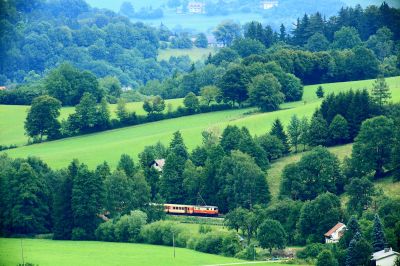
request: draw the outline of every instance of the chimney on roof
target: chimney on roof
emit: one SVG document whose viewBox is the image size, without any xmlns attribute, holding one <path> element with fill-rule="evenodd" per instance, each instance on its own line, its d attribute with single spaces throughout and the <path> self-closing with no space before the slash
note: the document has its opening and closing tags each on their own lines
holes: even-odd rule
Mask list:
<svg viewBox="0 0 400 266">
<path fill-rule="evenodd" d="M 391 251 L 391 248 L 387 247 L 385 247 L 384 252 L 386 253 Z"/>
</svg>

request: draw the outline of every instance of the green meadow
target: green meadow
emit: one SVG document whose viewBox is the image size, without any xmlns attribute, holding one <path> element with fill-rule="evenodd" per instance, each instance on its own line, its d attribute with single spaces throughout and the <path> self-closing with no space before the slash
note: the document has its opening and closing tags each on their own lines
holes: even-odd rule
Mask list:
<svg viewBox="0 0 400 266">
<path fill-rule="evenodd" d="M 48 163 L 52 167 L 58 168 L 65 167 L 72 159 L 76 158 L 93 168 L 101 162 L 106 161 L 114 168 L 121 154 L 125 153 L 137 158 L 138 153 L 142 151 L 145 146 L 155 144 L 158 140 L 167 145 L 175 131 L 180 130 L 189 149 L 193 148 L 201 143 L 201 131 L 210 128 L 218 128 L 221 132 L 228 124 L 248 127 L 251 133 L 255 135 L 260 135 L 267 132 L 276 118 L 281 119 L 284 124 L 288 123 L 292 115 L 305 116 L 311 116 L 322 101 L 315 96 L 316 85 L 305 86 L 303 101 L 283 104 L 281 110 L 267 113 L 257 113 L 254 108 L 216 112 L 183 117 L 102 132 L 22 147 L 6 151 L 11 157 L 17 157 L 38 156 Z M 22 144 L 26 138 L 23 134 L 23 124 L 26 107 L 1 106 L 0 129 L 0 143 L 13 144 L 8 138 L 13 138 L 20 141 L 14 144 Z M 323 84 L 326 93 L 329 93 L 361 88 L 371 88 L 373 80 Z M 400 101 L 400 77 L 386 79 L 392 91 L 392 98 L 394 102 Z M 10 108 L 16 108 L 14 112 L 6 111 L 3 120 L 3 111 Z M 141 109 L 141 103 L 135 103 L 136 107 Z M 176 106 L 181 99 L 174 102 Z M 63 110 L 63 114 L 66 114 L 67 110 Z"/>
<path fill-rule="evenodd" d="M 248 262 L 241 260 L 215 255 L 197 252 L 189 249 L 181 248 L 176 248 L 174 257 L 174 249 L 171 247 L 141 244 L 86 241 L 59 241 L 39 239 L 22 239 L 23 255 L 25 262 L 33 263 L 34 265 L 47 266 L 53 265 L 62 266 L 78 265 L 91 266 L 99 266 L 103 265 L 112 266 L 123 265 L 140 266 L 144 265 L 159 266 L 202 266 L 233 265 L 253 265 Z M 21 239 L 10 239 L 0 238 L 0 266 L 14 266 L 22 263 L 21 244 Z M 288 264 L 262 262 L 255 265 L 269 266 L 274 265 L 288 266 Z"/>
<path fill-rule="evenodd" d="M 211 48 L 194 48 L 190 49 L 169 49 L 159 50 L 158 60 L 169 60 L 170 57 L 175 56 L 175 57 L 182 56 L 189 56 L 189 58 L 193 61 L 203 60 L 207 59 L 207 58 L 210 53 L 215 54 L 216 50 L 217 49 Z"/>
</svg>

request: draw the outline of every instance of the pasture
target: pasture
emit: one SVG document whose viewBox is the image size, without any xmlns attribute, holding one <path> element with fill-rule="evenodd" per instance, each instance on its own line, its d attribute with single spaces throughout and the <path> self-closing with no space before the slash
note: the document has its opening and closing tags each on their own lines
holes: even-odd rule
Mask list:
<svg viewBox="0 0 400 266">
<path fill-rule="evenodd" d="M 39 156 L 52 167 L 59 168 L 65 167 L 75 158 L 87 164 L 92 168 L 104 161 L 108 161 L 111 167 L 115 166 L 121 154 L 125 153 L 137 158 L 138 153 L 142 151 L 145 146 L 154 144 L 159 141 L 167 145 L 175 131 L 180 130 L 189 149 L 193 148 L 201 143 L 201 132 L 208 128 L 219 128 L 221 132 L 228 124 L 248 127 L 252 135 L 260 135 L 267 132 L 276 118 L 281 119 L 284 124 L 288 123 L 292 115 L 305 116 L 311 116 L 321 102 L 315 95 L 317 85 L 305 86 L 303 101 L 283 104 L 282 110 L 266 113 L 257 113 L 254 108 L 216 112 L 183 117 L 102 132 L 22 147 L 6 151 L 11 157 Z M 323 84 L 325 94 L 359 88 L 371 88 L 373 80 Z M 1 124 L 1 129 L 11 127 L 20 127 L 19 131 L 11 131 L 5 136 L 1 135 L 0 143 L 11 144 L 5 137 L 12 136 L 16 139 L 19 133 L 20 145 L 26 138 L 23 134 L 23 115 L 19 115 L 20 120 L 12 119 L 12 112 L 6 119 L 9 124 Z M 392 98 L 394 102 L 400 101 L 400 76 L 386 79 L 392 91 Z M 14 108 L 9 106 L 2 106 L 3 109 Z M 17 110 L 24 113 L 23 107 Z"/>
<path fill-rule="evenodd" d="M 175 57 L 182 56 L 186 56 L 186 55 L 193 61 L 203 60 L 207 59 L 208 56 L 211 52 L 211 54 L 215 54 L 217 49 L 213 48 L 193 48 L 191 49 L 169 49 L 159 50 L 158 60 L 166 60 L 168 61 L 170 57 L 175 56 Z"/>
<path fill-rule="evenodd" d="M 177 266 L 226 265 L 234 263 L 237 265 L 253 265 L 248 262 L 232 258 L 198 252 L 188 249 L 180 248 L 176 248 L 176 257 L 173 256 L 174 252 L 172 247 L 141 244 L 100 242 L 90 241 L 58 241 L 38 239 L 23 239 L 22 241 L 24 260 L 35 265 L 45 266 L 50 265 L 66 266 L 72 265 L 99 266 L 104 265 L 111 266 L 124 265 L 139 266 L 143 265 L 162 266 L 166 266 L 170 265 Z M 0 238 L 0 266 L 14 266 L 22 262 L 21 249 L 21 239 L 10 239 Z M 269 263 L 268 262 L 255 264 L 265 266 L 278 265 L 275 263 Z M 284 266 L 288 264 L 278 264 Z"/>
</svg>

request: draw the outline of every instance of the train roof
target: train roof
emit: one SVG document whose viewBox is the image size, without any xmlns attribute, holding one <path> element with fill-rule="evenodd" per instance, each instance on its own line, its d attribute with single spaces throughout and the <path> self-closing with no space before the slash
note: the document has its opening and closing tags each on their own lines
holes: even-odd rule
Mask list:
<svg viewBox="0 0 400 266">
<path fill-rule="evenodd" d="M 218 208 L 217 206 L 203 205 L 189 205 L 179 204 L 175 204 L 165 203 L 164 205 L 174 206 L 183 207 L 199 207 L 208 208 L 206 207 L 211 208 Z"/>
</svg>

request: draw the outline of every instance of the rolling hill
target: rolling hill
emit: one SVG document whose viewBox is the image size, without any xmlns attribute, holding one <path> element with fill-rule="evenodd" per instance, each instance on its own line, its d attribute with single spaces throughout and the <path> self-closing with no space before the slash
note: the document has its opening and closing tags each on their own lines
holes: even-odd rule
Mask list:
<svg viewBox="0 0 400 266">
<path fill-rule="evenodd" d="M 138 153 L 142 151 L 145 146 L 154 144 L 158 141 L 168 143 L 175 131 L 180 130 L 189 149 L 201 143 L 201 131 L 210 127 L 216 127 L 222 130 L 229 124 L 248 127 L 252 134 L 257 135 L 266 133 L 276 118 L 280 118 L 286 125 L 293 114 L 300 116 L 310 116 L 321 102 L 315 95 L 316 85 L 306 86 L 302 102 L 287 103 L 282 105 L 282 110 L 266 113 L 257 113 L 254 108 L 217 112 L 190 116 L 156 122 L 70 138 L 22 147 L 6 151 L 11 157 L 39 156 L 52 167 L 59 168 L 64 167 L 70 163 L 72 159 L 76 158 L 87 164 L 92 168 L 104 161 L 108 161 L 111 167 L 115 166 L 121 154 L 125 153 L 137 158 Z M 373 80 L 323 84 L 326 93 L 336 92 L 361 88 L 371 88 Z M 400 101 L 400 76 L 386 79 L 391 88 L 393 101 Z M 17 120 L 17 114 L 10 113 L 6 120 L 10 120 L 7 125 L 2 122 L 0 126 L 1 131 L 10 127 L 23 124 L 23 120 Z M 7 142 L 2 136 L 0 143 Z M 20 113 L 19 118 L 23 117 Z"/>
</svg>

